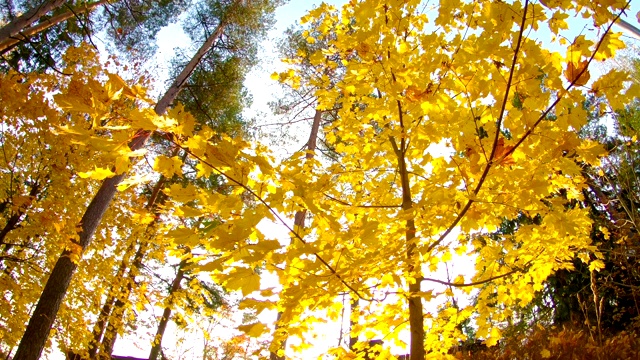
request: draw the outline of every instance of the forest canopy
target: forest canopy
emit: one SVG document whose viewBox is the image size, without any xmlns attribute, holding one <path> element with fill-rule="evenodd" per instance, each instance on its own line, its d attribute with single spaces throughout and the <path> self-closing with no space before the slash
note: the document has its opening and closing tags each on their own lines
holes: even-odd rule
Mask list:
<svg viewBox="0 0 640 360">
<path fill-rule="evenodd" d="M 639 62 L 616 25 L 633 10 L 631 1 L 492 1 L 351 0 L 339 6 L 321 3 L 279 36 L 278 46 L 265 40 L 281 0 L 3 1 L 0 34 L 0 288 L 0 356 L 23 360 L 64 354 L 69 359 L 117 359 L 117 340 L 135 335 L 150 359 L 187 357 L 209 359 L 306 358 L 313 353 L 340 359 L 512 358 L 515 348 L 523 358 L 564 357 L 565 344 L 585 343 L 574 355 L 589 358 L 609 353 L 624 358 L 640 346 L 637 339 L 639 278 L 636 258 L 639 247 L 638 118 Z M 279 52 L 283 65 L 270 76 L 283 90 L 272 94 L 272 110 L 266 120 L 248 118 L 252 90 L 245 87 L 265 43 Z M 178 20 L 192 41 L 192 49 L 176 52 L 166 85 L 145 69 L 154 59 L 153 40 L 159 30 Z M 301 146 L 278 136 L 284 130 L 308 140 Z M 331 343 L 318 350 L 318 333 Z M 107 44 L 100 52 L 94 42 L 98 37 Z M 156 100 L 150 87 L 164 89 Z"/>
</svg>

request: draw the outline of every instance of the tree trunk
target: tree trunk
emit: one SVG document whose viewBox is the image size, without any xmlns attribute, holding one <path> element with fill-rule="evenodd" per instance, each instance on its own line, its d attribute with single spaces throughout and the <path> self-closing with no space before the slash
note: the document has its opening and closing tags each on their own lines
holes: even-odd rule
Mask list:
<svg viewBox="0 0 640 360">
<path fill-rule="evenodd" d="M 72 251 L 64 250 L 55 265 L 44 288 L 35 310 L 28 324 L 15 356 L 13 360 L 37 360 L 40 356 L 46 342 L 51 327 L 68 288 L 77 264 L 71 261 Z M 89 244 L 108 206 L 116 191 L 116 186 L 124 177 L 124 173 L 105 180 L 94 198 L 89 205 L 80 223 L 81 227 L 77 244 L 84 250 Z"/>
<path fill-rule="evenodd" d="M 88 351 L 90 360 L 91 359 L 95 358 L 97 352 L 110 316 L 116 300 L 116 294 L 110 294 L 104 304 L 100 312 L 96 323 L 92 332 L 93 340 Z M 128 267 L 129 260 L 132 252 L 135 246 L 135 242 L 132 241 L 130 245 L 126 250 L 119 268 L 116 273 L 116 279 L 123 278 Z"/>
<path fill-rule="evenodd" d="M 278 344 L 278 349 L 274 352 L 270 352 L 270 355 L 269 360 L 283 360 L 285 359 L 284 355 L 282 356 L 278 356 L 278 354 L 277 354 L 279 350 L 283 350 L 283 352 L 286 348 L 286 344 L 287 340 L 286 338 L 281 342 L 283 343 Z M 284 312 L 280 311 L 277 314 L 276 322 L 275 327 L 274 336 L 275 337 L 276 335 L 282 327 L 280 323 L 280 320 Z"/>
<path fill-rule="evenodd" d="M 133 260 L 133 266 L 129 271 L 124 289 L 116 295 L 114 305 L 105 327 L 105 331 L 101 343 L 100 350 L 97 356 L 95 355 L 90 359 L 109 359 L 113 351 L 118 332 L 122 326 L 126 302 L 130 295 L 139 269 L 142 267 L 142 260 L 146 253 L 149 243 L 145 241 L 139 245 Z"/>
<path fill-rule="evenodd" d="M 64 250 L 52 271 L 25 331 L 15 356 L 13 360 L 37 360 L 43 350 L 51 328 L 77 266 L 71 259 L 71 251 Z M 124 179 L 125 173 L 104 180 L 100 188 L 81 219 L 81 229 L 77 243 L 83 252 L 90 243 L 94 234 L 116 191 L 116 186 Z M 159 115 L 163 115 L 174 100 L 199 62 L 224 32 L 225 23 L 221 23 L 201 47 L 188 64 L 174 81 L 171 86 L 157 104 L 154 111 Z M 140 129 L 128 146 L 134 151 L 143 148 L 152 132 Z M 54 3 L 62 2 L 58 0 Z"/>
<path fill-rule="evenodd" d="M 15 36 L 49 12 L 61 6 L 65 3 L 65 0 L 47 0 L 12 21 L 0 29 L 0 43 L 3 43 L 11 38 Z"/>
<path fill-rule="evenodd" d="M 354 336 L 353 329 L 358 322 L 359 317 L 360 313 L 359 304 L 359 298 L 352 295 L 350 299 L 350 331 L 349 346 L 349 350 L 355 352 L 355 346 L 358 340 L 358 336 Z"/>
<path fill-rule="evenodd" d="M 34 26 L 26 28 L 11 36 L 7 39 L 1 42 L 0 43 L 0 54 L 5 54 L 21 42 L 26 41 L 31 37 L 39 33 L 63 22 L 79 14 L 87 13 L 100 6 L 108 3 L 108 0 L 100 0 L 80 7 L 76 9 L 68 11 L 64 13 L 45 20 Z"/>
<path fill-rule="evenodd" d="M 112 307 L 107 312 L 102 324 L 96 324 L 103 326 L 100 333 L 94 332 L 94 337 L 95 343 L 89 351 L 90 359 L 97 359 L 95 358 L 108 359 L 111 357 L 117 337 L 118 333 L 122 326 L 122 318 L 124 314 L 124 308 L 133 288 L 135 282 L 135 278 L 142 267 L 142 262 L 149 244 L 149 239 L 145 239 L 139 246 L 133 258 L 132 266 L 129 270 L 126 282 L 123 289 L 108 299 L 106 304 L 112 304 Z M 166 182 L 166 178 L 162 174 L 153 189 L 146 207 L 149 210 L 155 209 L 159 205 L 163 204 L 166 197 L 159 200 L 162 188 Z M 147 226 L 147 231 L 155 226 L 156 220 Z M 171 156 L 176 156 L 179 152 L 179 148 L 176 147 Z M 100 348 L 100 356 L 97 356 L 98 348 Z"/>
<path fill-rule="evenodd" d="M 422 299 L 418 294 L 420 291 L 421 278 L 419 264 L 416 270 L 415 237 L 416 231 L 415 222 L 413 218 L 406 220 L 405 234 L 407 249 L 406 253 L 409 275 L 414 277 L 414 283 L 409 285 L 409 321 L 411 338 L 410 341 L 410 360 L 424 360 L 426 355 L 424 344 L 425 337 L 423 311 Z M 405 160 L 406 144 L 403 138 L 399 149 L 394 138 L 391 138 L 392 145 L 397 158 L 402 190 L 402 210 L 409 211 L 413 205 L 410 189 L 409 175 Z"/>
<path fill-rule="evenodd" d="M 308 151 L 306 154 L 306 159 L 313 159 L 317 144 L 317 138 L 321 119 L 322 111 L 316 109 L 314 116 L 310 136 L 306 146 Z M 295 212 L 294 221 L 294 229 L 302 229 L 304 226 L 304 222 L 306 215 L 306 210 Z M 285 356 L 278 356 L 277 352 L 270 352 L 270 360 L 284 360 Z M 276 333 L 281 327 L 280 320 L 282 316 L 282 312 L 278 312 L 275 329 Z M 285 350 L 287 339 L 285 338 L 283 342 L 279 345 L 278 350 Z"/>
<path fill-rule="evenodd" d="M 182 260 L 179 265 L 177 274 L 172 283 L 169 293 L 169 299 L 168 304 L 165 308 L 162 317 L 158 326 L 157 333 L 154 339 L 152 348 L 149 356 L 149 360 L 156 360 L 161 352 L 161 347 L 162 339 L 171 315 L 172 307 L 172 297 L 180 288 L 180 283 L 184 277 L 184 268 L 187 263 L 185 260 Z"/>
</svg>

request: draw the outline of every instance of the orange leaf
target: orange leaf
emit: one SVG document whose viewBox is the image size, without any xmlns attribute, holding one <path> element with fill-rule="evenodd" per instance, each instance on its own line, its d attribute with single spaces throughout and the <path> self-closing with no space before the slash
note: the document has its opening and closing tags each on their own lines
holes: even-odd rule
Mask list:
<svg viewBox="0 0 640 360">
<path fill-rule="evenodd" d="M 565 71 L 564 74 L 568 81 L 578 86 L 582 86 L 586 84 L 590 79 L 590 75 L 587 69 L 588 61 L 583 61 L 578 64 L 572 63 L 574 62 L 569 62 Z"/>
<path fill-rule="evenodd" d="M 500 165 L 511 165 L 515 164 L 515 162 L 511 156 L 511 154 L 507 155 L 509 156 L 504 157 L 507 153 L 513 149 L 513 146 L 505 146 L 504 142 L 504 138 L 500 138 L 498 141 L 496 148 L 495 155 L 494 159 L 498 160 Z"/>
</svg>

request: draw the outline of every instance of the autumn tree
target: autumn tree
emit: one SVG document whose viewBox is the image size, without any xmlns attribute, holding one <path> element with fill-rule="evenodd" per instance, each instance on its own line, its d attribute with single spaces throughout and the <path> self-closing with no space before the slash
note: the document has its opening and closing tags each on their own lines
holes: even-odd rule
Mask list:
<svg viewBox="0 0 640 360">
<path fill-rule="evenodd" d="M 2 287 L 7 295 L 3 300 L 3 322 L 2 349 L 8 352 L 19 340 L 18 329 L 22 329 L 28 318 L 31 306 L 38 297 L 46 278 L 46 270 L 54 265 L 56 253 L 71 246 L 76 221 L 81 215 L 86 189 L 95 186 L 95 181 L 77 175 L 93 171 L 95 165 L 84 160 L 94 158 L 98 161 L 109 161 L 110 157 L 94 149 L 80 148 L 73 138 L 62 135 L 66 130 L 81 131 L 91 126 L 83 116 L 69 115 L 59 109 L 49 97 L 61 87 L 70 90 L 72 94 L 76 91 L 100 92 L 96 82 L 84 89 L 79 85 L 96 76 L 108 76 L 98 68 L 95 54 L 85 48 L 69 50 L 65 59 L 70 69 L 81 71 L 72 79 L 55 75 L 33 74 L 22 75 L 11 72 L 3 76 L 4 108 L 2 120 L 3 128 L 3 151 L 7 156 L 2 164 L 2 196 L 6 204 L 2 214 L 3 238 Z M 88 259 L 85 266 L 95 272 L 95 278 L 82 277 L 80 282 L 73 284 L 71 299 L 91 299 L 91 294 L 102 293 L 110 279 L 108 265 L 122 248 L 112 240 L 127 233 L 121 227 L 98 232 L 99 245 L 93 249 L 99 255 Z M 75 323 L 83 323 L 76 301 L 70 301 L 62 310 L 62 319 Z M 108 222 L 122 222 L 122 203 L 117 202 L 112 211 L 106 214 Z M 128 106 L 125 101 L 114 101 L 112 109 L 115 113 Z M 106 140 L 99 137 L 93 141 L 99 147 Z M 58 333 L 64 333 L 66 328 L 58 328 Z M 86 311 L 92 303 L 84 303 Z M 112 253 L 102 252 L 111 248 Z"/>
<path fill-rule="evenodd" d="M 637 174 L 638 150 L 634 139 L 637 135 L 638 123 L 637 98 L 626 104 L 617 104 L 617 108 L 609 104 L 596 90 L 587 100 L 587 104 L 594 104 L 593 109 L 588 115 L 589 122 L 581 129 L 581 137 L 600 142 L 609 152 L 602 158 L 599 166 L 582 165 L 582 174 L 586 181 L 582 201 L 574 205 L 588 209 L 594 223 L 591 233 L 592 241 L 602 255 L 604 267 L 598 271 L 594 271 L 576 259 L 575 268 L 558 272 L 548 279 L 544 290 L 538 296 L 538 311 L 547 316 L 540 316 L 540 321 L 559 325 L 569 323 L 575 326 L 587 325 L 586 329 L 596 341 L 601 342 L 604 337 L 632 327 L 638 315 L 637 301 L 638 297 L 638 277 L 635 270 L 637 241 L 637 225 L 638 187 Z M 630 73 L 632 83 L 637 84 L 637 70 L 632 67 Z M 523 327 L 522 331 L 528 331 L 527 327 Z M 616 67 L 616 71 L 623 70 Z"/>
<path fill-rule="evenodd" d="M 572 258 L 578 252 L 593 269 L 603 265 L 584 256 L 595 250 L 590 244 L 591 221 L 585 209 L 565 207 L 553 194 L 561 191 L 569 199 L 580 199 L 585 181 L 577 162 L 595 164 L 603 151 L 595 142 L 581 141 L 577 131 L 586 120 L 584 85 L 588 85 L 588 65 L 608 57 L 624 44 L 609 30 L 627 4 L 612 5 L 511 2 L 442 3 L 431 12 L 416 1 L 388 2 L 352 1 L 339 11 L 323 5 L 302 20 L 323 19 L 322 32 L 336 34 L 329 48 L 311 55 L 315 64 L 332 68 L 345 66 L 345 76 L 336 85 L 317 79 L 319 109 L 330 108 L 337 100 L 341 105 L 337 120 L 323 130 L 342 156 L 340 165 L 314 169 L 282 188 L 295 194 L 291 201 L 313 214 L 312 230 L 305 238 L 309 249 L 296 259 L 296 285 L 306 290 L 293 299 L 302 309 L 312 301 L 315 307 L 329 307 L 339 290 L 348 290 L 369 303 L 371 328 L 362 327 L 363 334 L 396 338 L 405 329 L 410 332 L 411 359 L 423 359 L 428 351 L 443 352 L 464 336 L 457 325 L 471 316 L 473 308 L 458 309 L 446 302 L 447 291 L 437 292 L 427 284 L 443 284 L 468 290 L 479 289 L 477 335 L 493 345 L 501 336 L 495 324 L 510 316 L 503 304 L 528 304 L 550 274 L 573 267 Z M 592 18 L 604 36 L 580 36 L 559 43 L 565 54 L 544 48 L 527 34 L 543 25 L 559 37 L 568 26 L 563 21 L 576 12 Z M 467 241 L 467 235 L 484 229 L 495 230 L 505 217 L 514 217 L 522 212 L 541 221 L 521 227 L 514 234 L 487 242 Z M 471 277 L 459 274 L 450 281 L 430 275 L 449 262 L 455 252 L 475 258 L 476 270 Z M 633 91 L 603 86 L 620 74 L 612 71 L 589 86 L 600 90 L 612 104 Z M 436 313 L 426 313 L 423 305 L 445 298 L 445 305 Z M 328 57 L 339 53 L 339 62 Z"/>
<path fill-rule="evenodd" d="M 125 169 L 116 169 L 114 176 L 105 180 L 80 221 L 82 229 L 79 233 L 76 249 L 72 251 L 65 251 L 59 259 L 49 279 L 23 338 L 29 340 L 29 346 L 23 341 L 16 354 L 15 359 L 28 358 L 37 358 L 42 350 L 50 328 L 77 264 L 71 258 L 73 253 L 80 255 L 89 244 L 101 219 L 116 191 L 116 185 L 120 183 L 124 177 Z M 164 96 L 155 107 L 154 112 L 159 115 L 164 114 L 185 82 L 200 60 L 220 38 L 227 22 L 233 22 L 232 12 L 228 12 L 222 19 L 215 32 L 210 35 L 191 61 L 184 69 Z M 130 151 L 135 151 L 143 147 L 151 132 L 141 125 L 139 130 L 129 145 Z M 230 8 L 238 7 L 238 3 L 230 3 Z M 153 125 L 151 129 L 157 129 L 157 125 Z M 122 89 L 123 84 L 118 84 Z"/>
<path fill-rule="evenodd" d="M 245 74 L 256 62 L 256 52 L 258 43 L 271 23 L 270 13 L 277 1 L 254 2 L 250 7 L 239 9 L 234 18 L 242 20 L 227 25 L 223 38 L 199 64 L 178 99 L 184 104 L 186 110 L 196 117 L 196 131 L 201 128 L 213 129 L 218 135 L 225 134 L 244 137 L 246 125 L 240 113 L 248 101 L 246 93 L 242 85 Z M 187 22 L 185 30 L 196 40 L 219 26 L 220 22 L 216 23 L 211 16 L 207 17 L 203 14 L 210 13 L 215 14 L 224 6 L 224 2 L 211 1 L 198 5 Z M 183 256 L 169 292 L 169 299 L 175 297 L 174 293 L 179 290 L 182 278 L 191 272 L 186 267 L 193 267 L 197 261 L 190 252 L 198 250 L 192 244 L 180 251 L 187 251 Z M 219 175 L 213 174 L 207 178 L 193 177 L 185 174 L 181 178 L 210 191 L 225 193 L 225 180 Z M 162 337 L 170 316 L 175 307 L 170 301 L 165 306 L 149 358 L 156 358 L 160 353 Z M 208 224 L 202 228 L 214 226 L 216 222 L 216 214 L 209 214 Z M 195 164 L 185 158 L 183 166 L 188 166 L 196 172 L 200 173 Z M 191 231 L 201 232 L 199 220 Z M 186 287 L 185 292 L 191 290 Z"/>
<path fill-rule="evenodd" d="M 309 133 L 308 138 L 302 147 L 305 161 L 312 168 L 317 161 L 338 161 L 336 152 L 326 146 L 325 137 L 321 129 L 335 119 L 335 109 L 317 110 L 317 102 L 314 94 L 317 89 L 313 87 L 311 79 L 316 77 L 331 78 L 334 83 L 338 81 L 340 75 L 338 71 L 311 64 L 309 56 L 328 47 L 328 39 L 318 38 L 313 44 L 306 41 L 310 31 L 296 27 L 291 27 L 286 30 L 279 42 L 279 52 L 282 57 L 288 59 L 290 65 L 297 69 L 298 75 L 294 78 L 292 69 L 282 74 L 273 73 L 271 78 L 284 80 L 281 84 L 284 91 L 283 95 L 270 103 L 273 113 L 278 116 L 278 122 L 258 125 L 276 131 L 268 131 L 265 135 L 279 142 L 291 140 L 298 140 L 293 136 L 287 136 L 283 134 Z M 287 340 L 288 322 L 291 314 L 290 309 L 279 309 L 276 318 L 276 323 L 270 356 L 270 360 L 284 359 Z M 303 233 L 308 219 L 306 210 L 302 209 L 293 214 L 294 223 L 293 228 L 294 232 Z M 294 249 L 301 244 L 294 236 L 286 251 Z M 289 283 L 285 282 L 280 297 L 287 297 Z M 312 31 L 313 35 L 321 35 L 316 31 Z M 294 154 L 295 157 L 303 154 Z M 283 129 L 278 131 L 275 127 Z M 280 265 L 286 268 L 286 264 Z"/>
<path fill-rule="evenodd" d="M 47 231 L 47 258 L 40 262 L 53 268 L 14 359 L 38 358 L 74 273 L 95 234 L 130 259 L 135 247 L 122 239 L 137 239 L 133 228 L 98 227 L 105 215 L 115 220 L 133 212 L 144 226 L 156 220 L 155 213 L 144 210 L 145 196 L 136 196 L 136 205 L 111 207 L 116 190 L 145 183 L 138 162 L 150 137 L 162 138 L 161 144 L 176 151 L 173 156 L 157 155 L 154 169 L 166 177 L 186 177 L 161 189 L 168 198 L 159 215 L 167 227 L 159 233 L 194 276 L 206 273 L 227 290 L 241 292 L 243 308 L 280 310 L 279 325 L 288 337 L 303 337 L 325 319 L 338 320 L 343 309 L 336 299 L 347 292 L 359 309 L 349 336 L 375 348 L 350 354 L 342 346 L 329 351 L 339 357 L 391 356 L 379 339 L 409 348 L 411 360 L 441 354 L 466 337 L 462 325 L 473 319 L 477 336 L 491 346 L 501 337 L 500 326 L 513 315 L 513 305 L 528 306 L 551 275 L 574 268 L 576 255 L 591 272 L 603 268 L 602 254 L 592 242 L 593 219 L 588 208 L 568 205 L 585 201 L 589 180 L 583 169 L 597 166 L 605 149 L 593 140 L 581 138 L 579 131 L 594 107 L 586 106 L 587 90 L 598 94 L 611 106 L 627 103 L 639 86 L 621 87 L 628 75 L 614 70 L 592 80 L 591 65 L 625 46 L 610 29 L 629 3 L 484 1 L 470 3 L 443 1 L 433 9 L 417 1 L 353 0 L 339 10 L 324 3 L 301 20 L 313 29 L 301 34 L 309 50 L 290 59 L 291 69 L 276 76 L 291 86 L 312 91 L 314 127 L 306 149 L 276 165 L 266 146 L 220 132 L 218 120 L 228 112 L 209 94 L 196 91 L 206 81 L 210 68 L 203 67 L 200 78 L 189 78 L 214 44 L 226 55 L 211 60 L 229 71 L 238 59 L 225 52 L 245 48 L 230 35 L 253 29 L 242 21 L 272 10 L 272 2 L 208 1 L 224 15 L 205 30 L 207 42 L 173 82 L 166 95 L 153 107 L 142 88 L 87 62 L 97 57 L 86 46 L 70 50 L 64 71 L 69 77 L 34 75 L 26 85 L 14 85 L 20 95 L 46 111 L 46 117 L 9 103 L 4 117 L 14 122 L 3 134 L 9 141 L 5 149 L 15 160 L 5 160 L 2 189 L 8 199 L 2 208 L 9 235 L 18 233 L 14 222 L 38 217 L 41 207 L 32 216 L 24 210 L 40 202 L 38 180 L 54 176 L 55 171 L 31 171 L 32 176 L 16 175 L 24 169 L 58 168 L 43 161 L 40 154 L 52 148 L 17 150 L 36 140 L 61 141 L 60 148 L 79 170 L 80 180 L 68 174 L 60 180 L 78 194 L 99 188 L 90 204 L 81 195 L 60 204 L 66 227 Z M 264 219 L 279 222 L 290 231 L 290 243 L 284 244 L 256 227 Z M 567 17 L 585 18 L 598 29 L 574 36 L 568 30 Z M 324 145 L 339 161 L 325 161 L 313 155 L 316 133 L 324 133 Z M 279 297 L 260 283 L 264 271 L 276 274 L 284 288 Z M 455 291 L 477 292 L 475 306 L 460 306 L 451 295 Z M 252 322 L 241 327 L 249 336 L 260 336 L 270 330 L 264 323 Z M 182 106 L 169 107 L 187 83 L 195 90 L 184 100 L 193 116 Z M 469 269 L 448 274 L 454 255 L 468 259 Z M 550 46 L 539 41 L 535 31 L 548 30 L 557 41 Z M 178 281 L 166 308 L 177 306 L 183 283 Z M 506 219 L 531 219 L 499 233 Z M 99 270 L 115 276 L 121 272 L 113 260 Z M 226 191 L 213 191 L 206 183 L 219 178 Z M 35 250 L 11 248 L 6 254 L 26 256 Z M 38 123 L 34 134 L 14 130 Z M 210 257 L 193 257 L 194 248 L 203 248 Z M 278 357 L 280 344 L 276 340 L 270 351 Z M 45 137 L 50 125 L 56 131 L 53 140 Z M 11 301 L 16 301 L 18 288 L 14 285 Z M 9 72 L 7 85 L 18 75 Z M 311 66 L 297 66 L 301 58 Z M 80 160 L 92 156 L 98 163 Z M 126 172 L 136 173 L 124 182 Z"/>
</svg>

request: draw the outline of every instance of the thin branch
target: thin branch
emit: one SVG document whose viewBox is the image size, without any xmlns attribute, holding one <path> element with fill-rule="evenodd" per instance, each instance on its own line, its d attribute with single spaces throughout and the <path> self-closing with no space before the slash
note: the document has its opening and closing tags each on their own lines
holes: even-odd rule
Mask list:
<svg viewBox="0 0 640 360">
<path fill-rule="evenodd" d="M 311 120 L 313 120 L 313 117 L 304 117 L 306 118 L 301 118 L 284 122 L 278 122 L 263 124 L 257 125 L 254 127 L 258 128 L 270 126 L 281 126 L 290 125 L 301 122 Z"/>
<path fill-rule="evenodd" d="M 355 205 L 339 199 L 325 193 L 324 194 L 325 196 L 330 199 L 343 205 L 351 207 L 362 208 L 399 208 L 402 206 L 400 205 Z"/>
<path fill-rule="evenodd" d="M 230 176 L 213 165 L 201 157 L 192 153 L 189 149 L 182 146 L 181 144 L 175 143 L 175 145 L 181 148 L 192 156 L 218 173 L 233 183 L 239 186 L 245 190 L 267 208 L 270 213 L 284 226 L 289 230 L 292 235 L 303 244 L 307 244 L 300 234 L 293 229 L 263 198 L 252 189 L 246 185 Z M 365 298 L 362 294 L 351 285 L 344 280 L 334 267 L 330 265 L 327 261 L 316 252 L 312 253 L 330 272 L 333 275 L 344 285 L 360 298 L 366 301 L 374 301 L 374 299 Z"/>
<path fill-rule="evenodd" d="M 423 277 L 416 280 L 431 282 L 440 284 L 452 287 L 467 287 L 480 285 L 488 283 L 511 275 L 517 272 L 521 272 L 521 269 L 516 269 L 506 273 L 492 277 L 487 279 L 469 283 L 459 283 L 444 281 L 436 279 Z"/>
<path fill-rule="evenodd" d="M 496 133 L 489 161 L 482 174 L 476 187 L 473 192 L 474 196 L 478 194 L 487 177 L 488 174 L 493 164 L 500 134 L 500 130 L 504 115 L 511 85 L 512 80 L 519 51 L 525 28 L 526 17 L 529 1 L 526 0 L 520 30 L 518 35 L 518 39 L 510 71 L 509 81 L 508 81 L 499 118 L 497 121 Z M 448 236 L 466 214 L 473 203 L 474 199 L 469 199 L 461 211 L 452 223 L 442 235 L 432 244 L 428 247 L 427 252 L 430 252 Z"/>
<path fill-rule="evenodd" d="M 628 1 L 626 5 L 609 25 L 596 45 L 595 49 L 587 62 L 586 66 L 582 67 L 581 71 L 577 74 L 569 85 L 545 111 L 541 114 L 539 118 L 514 146 L 505 153 L 502 158 L 506 158 L 514 152 L 532 133 L 535 128 L 544 120 L 551 111 L 560 101 L 569 90 L 574 87 L 576 83 L 587 70 L 589 66 L 592 62 L 607 35 L 610 33 L 611 29 L 629 6 L 632 1 Z"/>
</svg>

